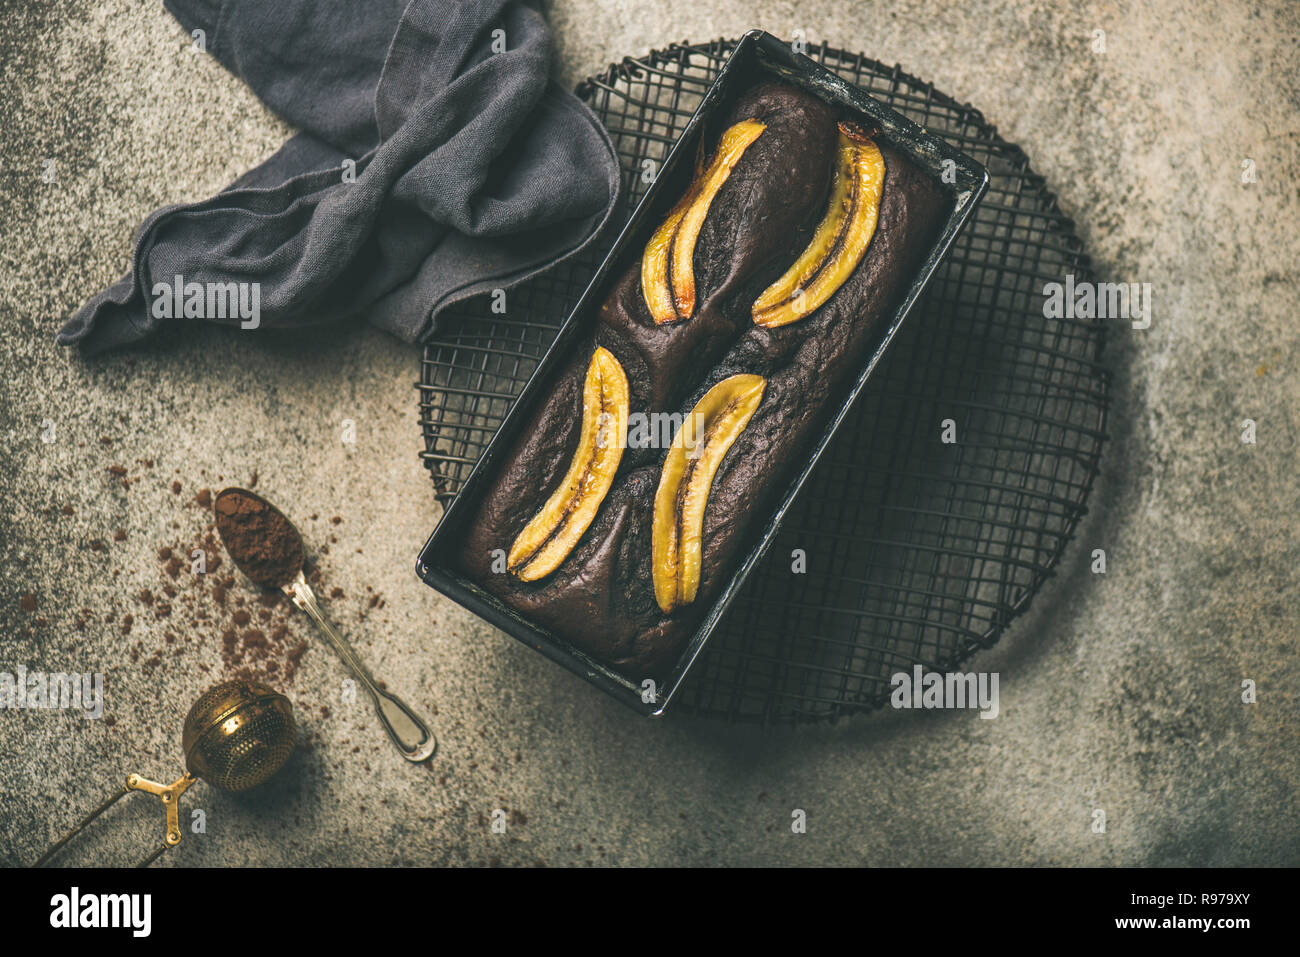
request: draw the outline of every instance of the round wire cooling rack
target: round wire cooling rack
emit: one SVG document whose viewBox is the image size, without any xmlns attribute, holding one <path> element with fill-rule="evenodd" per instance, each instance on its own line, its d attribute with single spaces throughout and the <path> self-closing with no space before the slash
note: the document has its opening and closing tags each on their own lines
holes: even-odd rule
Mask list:
<svg viewBox="0 0 1300 957">
<path fill-rule="evenodd" d="M 1105 336 L 1100 321 L 1046 318 L 1042 307 L 1044 285 L 1073 274 L 1077 282 L 1093 280 L 1091 263 L 1043 178 L 1032 172 L 1025 152 L 1003 140 L 981 114 L 893 66 L 823 45 L 806 54 L 983 163 L 991 174 L 990 188 L 785 519 L 777 539 L 695 666 L 674 709 L 713 717 L 768 723 L 832 719 L 880 706 L 889 699 L 891 675 L 915 666 L 948 672 L 996 641 L 1046 580 L 1072 537 L 1098 472 L 1108 404 L 1109 374 L 1098 362 Z M 424 350 L 419 390 L 425 461 L 442 502 L 453 498 L 599 264 L 605 249 L 593 249 L 512 291 L 510 315 L 493 314 L 486 298 L 458 309 Z M 624 186 L 622 225 L 644 193 L 643 163 L 662 161 L 736 43 L 720 40 L 705 44 L 676 44 L 641 58 L 626 58 L 580 84 L 577 91 L 607 126 L 621 158 Z M 795 574 L 796 550 L 802 550 L 806 571 Z"/>
</svg>

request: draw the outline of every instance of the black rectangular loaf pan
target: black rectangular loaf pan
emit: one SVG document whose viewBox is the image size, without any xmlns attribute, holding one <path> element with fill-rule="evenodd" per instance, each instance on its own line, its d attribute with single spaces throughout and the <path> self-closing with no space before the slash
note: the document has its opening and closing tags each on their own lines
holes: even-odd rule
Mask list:
<svg viewBox="0 0 1300 957">
<path fill-rule="evenodd" d="M 666 159 L 663 168 L 629 220 L 511 410 L 423 548 L 417 560 L 417 573 L 426 583 L 641 713 L 657 717 L 666 710 L 698 655 L 747 578 L 772 543 L 782 519 L 899 328 L 988 185 L 988 174 L 979 164 L 764 31 L 745 33 Z M 690 183 L 698 143 L 716 129 L 722 115 L 745 89 L 776 77 L 803 88 L 830 103 L 856 112 L 886 141 L 932 178 L 953 199 L 951 212 L 892 318 L 883 323 L 878 345 L 816 443 L 807 462 L 788 485 L 769 523 L 753 532 L 759 537 L 704 617 L 667 678 L 650 701 L 646 690 L 546 629 L 540 628 L 458 572 L 453 565 L 467 526 L 500 460 L 511 451 L 519 432 L 548 391 L 550 383 L 594 325 L 609 286 L 619 269 L 635 259 L 657 225 Z"/>
</svg>

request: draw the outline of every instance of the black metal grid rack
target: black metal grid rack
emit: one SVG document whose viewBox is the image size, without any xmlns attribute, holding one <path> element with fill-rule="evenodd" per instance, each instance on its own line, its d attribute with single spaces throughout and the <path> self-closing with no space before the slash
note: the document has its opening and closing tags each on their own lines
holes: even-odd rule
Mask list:
<svg viewBox="0 0 1300 957">
<path fill-rule="evenodd" d="M 1108 374 L 1099 363 L 1104 331 L 1097 321 L 1045 318 L 1042 287 L 1073 273 L 1077 282 L 1093 279 L 1091 264 L 1056 200 L 1018 147 L 1004 142 L 979 113 L 892 66 L 822 45 L 807 54 L 986 165 L 991 187 L 790 512 L 777 539 L 683 686 L 676 710 L 762 723 L 829 719 L 869 709 L 888 701 L 891 674 L 921 666 L 949 671 L 997 639 L 1048 577 L 1074 532 L 1097 474 L 1107 412 Z M 442 501 L 454 496 L 599 264 L 604 250 L 598 248 L 511 292 L 509 315 L 493 315 L 485 298 L 457 311 L 424 351 L 419 389 L 425 460 Z M 610 131 L 623 164 L 625 220 L 648 186 L 644 172 L 662 161 L 736 42 L 720 39 L 709 44 L 683 44 L 617 63 L 577 88 Z M 806 555 L 806 573 L 791 573 L 795 548 Z M 940 441 L 946 419 L 956 428 L 956 443 Z"/>
</svg>

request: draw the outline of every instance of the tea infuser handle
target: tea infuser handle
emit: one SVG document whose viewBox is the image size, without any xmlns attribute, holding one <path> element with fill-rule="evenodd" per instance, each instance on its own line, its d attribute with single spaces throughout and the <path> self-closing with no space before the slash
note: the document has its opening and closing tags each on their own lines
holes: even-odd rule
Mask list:
<svg viewBox="0 0 1300 957">
<path fill-rule="evenodd" d="M 60 840 L 48 848 L 44 855 L 31 866 L 35 868 L 43 867 L 74 837 L 78 834 L 88 825 L 123 797 L 130 793 L 132 789 L 127 786 L 112 794 L 96 808 L 88 814 L 70 831 Z"/>
<path fill-rule="evenodd" d="M 33 866 L 42 867 L 70 840 L 96 818 L 123 797 L 133 791 L 142 791 L 158 796 L 164 805 L 166 816 L 166 829 L 162 847 L 136 866 L 145 867 L 159 856 L 162 852 L 180 843 L 181 833 L 179 822 L 179 797 L 198 779 L 187 773 L 170 785 L 164 785 L 144 778 L 133 772 L 126 777 L 126 787 L 112 795 L 88 815 L 70 832 L 62 839 L 51 847 Z"/>
<path fill-rule="evenodd" d="M 170 785 L 165 785 L 151 781 L 133 773 L 127 777 L 127 788 L 141 790 L 159 797 L 165 808 L 166 826 L 163 849 L 178 845 L 181 840 L 181 832 L 179 824 L 179 797 L 198 779 L 188 772 Z M 141 866 L 147 865 L 154 858 L 150 857 Z"/>
<path fill-rule="evenodd" d="M 151 854 L 139 862 L 136 866 L 137 869 L 147 868 L 151 864 L 166 851 L 170 849 L 174 845 L 164 842 Z"/>
</svg>

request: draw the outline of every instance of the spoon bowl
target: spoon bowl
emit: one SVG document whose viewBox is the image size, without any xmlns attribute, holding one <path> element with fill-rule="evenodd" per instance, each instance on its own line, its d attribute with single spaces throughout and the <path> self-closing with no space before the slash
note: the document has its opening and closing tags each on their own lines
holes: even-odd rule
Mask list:
<svg viewBox="0 0 1300 957">
<path fill-rule="evenodd" d="M 218 532 L 233 562 L 250 579 L 266 588 L 281 588 L 295 577 L 305 564 L 305 549 L 301 534 L 287 517 L 268 501 L 250 490 L 231 486 L 218 493 L 212 503 Z"/>
</svg>

